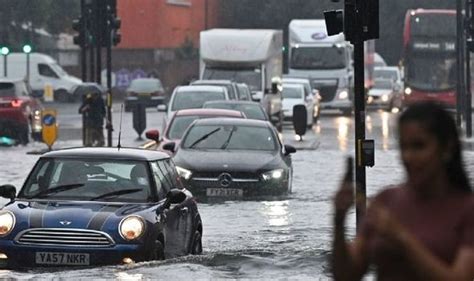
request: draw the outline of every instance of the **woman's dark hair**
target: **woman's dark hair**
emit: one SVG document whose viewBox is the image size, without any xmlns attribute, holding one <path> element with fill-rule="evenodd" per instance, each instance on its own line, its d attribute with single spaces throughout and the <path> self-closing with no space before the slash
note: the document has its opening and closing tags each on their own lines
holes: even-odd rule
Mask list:
<svg viewBox="0 0 474 281">
<path fill-rule="evenodd" d="M 399 127 L 405 123 L 414 121 L 418 122 L 430 132 L 434 136 L 435 136 L 439 144 L 446 149 L 450 149 L 450 159 L 445 164 L 449 180 L 455 187 L 463 191 L 472 192 L 469 180 L 464 169 L 463 165 L 460 140 L 455 122 L 452 116 L 441 105 L 431 102 L 420 102 L 408 107 L 401 115 L 399 119 Z"/>
</svg>

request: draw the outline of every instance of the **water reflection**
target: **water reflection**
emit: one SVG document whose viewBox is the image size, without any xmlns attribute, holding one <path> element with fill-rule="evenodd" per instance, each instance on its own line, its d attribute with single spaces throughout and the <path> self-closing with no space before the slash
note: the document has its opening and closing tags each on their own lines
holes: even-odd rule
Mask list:
<svg viewBox="0 0 474 281">
<path fill-rule="evenodd" d="M 389 147 L 389 137 L 390 133 L 389 124 L 390 114 L 387 112 L 383 111 L 379 114 L 381 115 L 382 125 L 382 146 L 384 151 L 387 151 Z"/>
<path fill-rule="evenodd" d="M 117 273 L 116 274 L 116 278 L 115 280 L 131 281 L 135 281 L 144 280 L 143 275 L 144 274 L 131 274 L 124 272 L 119 272 Z"/>
<path fill-rule="evenodd" d="M 269 226 L 289 226 L 289 200 L 283 201 L 276 201 L 262 202 L 262 207 L 260 211 L 268 221 Z"/>
<path fill-rule="evenodd" d="M 346 117 L 339 117 L 335 119 L 335 120 L 338 130 L 338 136 L 337 136 L 339 144 L 339 149 L 342 151 L 347 151 L 348 140 L 348 136 L 350 119 Z"/>
</svg>

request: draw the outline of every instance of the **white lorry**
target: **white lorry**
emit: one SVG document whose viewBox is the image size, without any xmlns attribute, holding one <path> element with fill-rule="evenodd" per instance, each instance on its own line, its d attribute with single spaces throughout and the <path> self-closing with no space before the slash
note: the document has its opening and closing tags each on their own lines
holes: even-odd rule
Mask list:
<svg viewBox="0 0 474 281">
<path fill-rule="evenodd" d="M 331 36 L 327 35 L 325 20 L 292 20 L 289 25 L 289 76 L 294 77 L 302 77 L 309 78 L 314 89 L 318 89 L 321 97 L 321 109 L 338 109 L 347 114 L 351 114 L 353 105 L 352 99 L 353 95 L 353 79 L 354 75 L 352 55 L 353 51 L 352 45 L 346 41 L 342 33 Z"/>
<path fill-rule="evenodd" d="M 29 56 L 29 83 L 35 96 L 42 96 L 46 85 L 50 85 L 53 89 L 54 97 L 56 101 L 64 102 L 72 100 L 72 88 L 77 85 L 83 83 L 80 79 L 70 75 L 63 70 L 53 58 L 47 55 L 39 53 L 31 53 Z M 15 78 L 26 79 L 27 73 L 27 58 L 25 53 L 10 53 L 7 57 L 7 78 Z M 0 58 L 0 71 L 4 71 L 4 60 Z"/>
<path fill-rule="evenodd" d="M 272 122 L 280 129 L 283 122 L 282 100 L 280 91 L 272 91 L 272 81 L 282 78 L 283 48 L 283 34 L 281 30 L 258 29 L 213 29 L 200 32 L 200 79 L 215 80 L 229 80 L 247 84 L 251 90 L 253 99 L 261 102 Z"/>
</svg>

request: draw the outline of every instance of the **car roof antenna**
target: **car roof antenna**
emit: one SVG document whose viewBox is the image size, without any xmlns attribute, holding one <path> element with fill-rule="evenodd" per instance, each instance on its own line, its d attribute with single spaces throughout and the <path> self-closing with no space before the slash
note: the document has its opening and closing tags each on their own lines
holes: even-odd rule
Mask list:
<svg viewBox="0 0 474 281">
<path fill-rule="evenodd" d="M 118 138 L 117 149 L 120 150 L 121 146 L 121 132 L 122 122 L 123 108 L 124 106 L 122 102 L 120 110 L 120 118 L 119 129 Z"/>
</svg>

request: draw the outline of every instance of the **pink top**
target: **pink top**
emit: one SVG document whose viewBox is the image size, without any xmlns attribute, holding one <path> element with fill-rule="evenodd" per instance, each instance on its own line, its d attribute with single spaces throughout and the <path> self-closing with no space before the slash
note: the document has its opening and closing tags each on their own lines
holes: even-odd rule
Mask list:
<svg viewBox="0 0 474 281">
<path fill-rule="evenodd" d="M 448 264 L 452 264 L 459 249 L 463 246 L 474 247 L 474 196 L 470 193 L 455 192 L 443 198 L 432 199 L 420 198 L 414 191 L 407 187 L 394 187 L 381 192 L 374 200 L 382 204 L 427 248 L 435 255 Z M 371 218 L 369 213 L 366 221 L 362 226 L 361 231 L 367 238 L 370 261 L 377 266 L 378 280 L 424 280 L 423 276 L 417 276 L 415 272 L 411 266 L 394 245 L 375 234 L 367 222 Z"/>
</svg>

